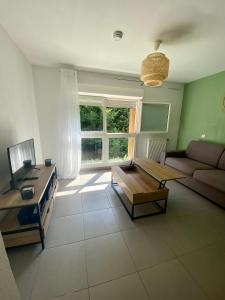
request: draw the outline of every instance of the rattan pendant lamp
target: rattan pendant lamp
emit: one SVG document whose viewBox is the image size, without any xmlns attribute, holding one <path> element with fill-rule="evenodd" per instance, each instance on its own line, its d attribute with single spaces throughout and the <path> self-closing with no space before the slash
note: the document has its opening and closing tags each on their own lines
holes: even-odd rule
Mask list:
<svg viewBox="0 0 225 300">
<path fill-rule="evenodd" d="M 158 87 L 162 85 L 164 80 L 168 77 L 169 65 L 169 60 L 164 53 L 158 52 L 157 51 L 159 47 L 162 42 L 163 41 L 159 40 L 155 42 L 154 50 L 155 52 L 152 53 L 147 56 L 142 63 L 140 80 L 141 79 L 143 81 L 146 86 L 154 87 Z"/>
</svg>

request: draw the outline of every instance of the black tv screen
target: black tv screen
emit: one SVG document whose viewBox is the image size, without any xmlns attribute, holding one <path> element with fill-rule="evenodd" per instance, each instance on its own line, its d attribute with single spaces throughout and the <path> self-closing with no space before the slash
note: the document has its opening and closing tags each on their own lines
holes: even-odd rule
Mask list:
<svg viewBox="0 0 225 300">
<path fill-rule="evenodd" d="M 25 141 L 18 144 L 12 146 L 7 149 L 11 175 L 11 184 L 15 187 L 16 187 L 17 183 L 22 180 L 26 175 L 27 172 L 36 165 L 36 161 L 34 143 L 34 139 L 30 139 Z"/>
</svg>

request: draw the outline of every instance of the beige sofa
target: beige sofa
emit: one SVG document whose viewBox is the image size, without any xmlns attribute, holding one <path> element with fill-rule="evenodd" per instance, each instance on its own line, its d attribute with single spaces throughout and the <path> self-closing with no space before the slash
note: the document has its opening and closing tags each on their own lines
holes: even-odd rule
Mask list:
<svg viewBox="0 0 225 300">
<path fill-rule="evenodd" d="M 188 187 L 214 202 L 225 208 L 225 145 L 206 142 L 200 141 L 191 141 L 188 146 L 186 150 L 178 151 L 171 151 L 162 153 L 161 159 L 161 163 L 180 171 L 186 174 L 188 177 L 178 180 L 178 181 Z"/>
</svg>

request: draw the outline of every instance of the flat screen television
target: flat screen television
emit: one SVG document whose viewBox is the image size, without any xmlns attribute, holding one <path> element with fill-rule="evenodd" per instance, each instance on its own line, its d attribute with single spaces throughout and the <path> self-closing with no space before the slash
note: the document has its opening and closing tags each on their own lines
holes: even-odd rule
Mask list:
<svg viewBox="0 0 225 300">
<path fill-rule="evenodd" d="M 27 173 L 33 168 L 35 168 L 36 164 L 35 150 L 34 145 L 34 139 L 30 139 L 25 141 L 9 147 L 7 148 L 7 152 L 9 161 L 11 177 L 11 186 L 12 188 L 16 188 L 19 182 L 23 181 L 24 180 L 28 180 L 29 178 L 26 178 Z"/>
</svg>

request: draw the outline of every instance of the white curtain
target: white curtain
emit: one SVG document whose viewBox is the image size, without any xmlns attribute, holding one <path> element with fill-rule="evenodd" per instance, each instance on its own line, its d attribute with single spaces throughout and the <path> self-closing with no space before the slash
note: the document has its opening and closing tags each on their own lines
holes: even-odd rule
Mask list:
<svg viewBox="0 0 225 300">
<path fill-rule="evenodd" d="M 73 70 L 65 69 L 60 69 L 60 94 L 58 106 L 58 146 L 57 144 L 58 151 L 57 166 L 58 174 L 59 178 L 75 178 L 79 174 L 81 159 L 80 125 L 79 101 L 78 97 L 77 76 L 77 72 Z"/>
</svg>

